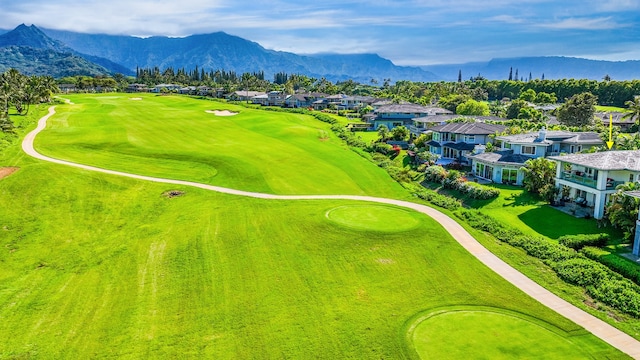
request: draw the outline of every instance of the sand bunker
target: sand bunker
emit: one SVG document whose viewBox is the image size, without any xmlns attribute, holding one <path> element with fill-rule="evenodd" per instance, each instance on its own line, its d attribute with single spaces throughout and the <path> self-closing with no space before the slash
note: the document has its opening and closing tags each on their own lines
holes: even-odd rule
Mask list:
<svg viewBox="0 0 640 360">
<path fill-rule="evenodd" d="M 142 100 L 142 98 L 138 97 L 133 97 L 135 98 L 130 98 L 130 100 L 134 100 L 139 101 L 137 100 Z"/>
<path fill-rule="evenodd" d="M 206 113 L 215 114 L 213 115 L 220 116 L 231 116 L 239 114 L 236 112 L 232 112 L 228 110 L 205 110 Z"/>
<path fill-rule="evenodd" d="M 1 179 L 10 175 L 19 169 L 18 167 L 0 167 L 0 179 Z"/>
</svg>

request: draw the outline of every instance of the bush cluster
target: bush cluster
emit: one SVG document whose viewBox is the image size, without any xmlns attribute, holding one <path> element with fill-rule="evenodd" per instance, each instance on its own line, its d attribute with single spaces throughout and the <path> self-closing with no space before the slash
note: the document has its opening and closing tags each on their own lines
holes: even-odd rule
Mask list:
<svg viewBox="0 0 640 360">
<path fill-rule="evenodd" d="M 630 261 L 613 254 L 611 254 L 596 247 L 585 246 L 580 252 L 589 259 L 595 260 L 639 285 L 640 285 L 640 270 L 636 264 Z"/>
<path fill-rule="evenodd" d="M 539 259 L 552 268 L 563 281 L 584 287 L 589 295 L 595 299 L 632 316 L 640 318 L 640 286 L 625 278 L 602 264 L 587 257 L 566 246 L 538 237 L 526 235 L 518 230 L 498 222 L 494 219 L 478 211 L 464 210 L 455 213 L 473 227 L 490 233 L 499 240 L 509 244 L 524 249 L 529 255 Z"/>
<path fill-rule="evenodd" d="M 433 190 L 427 189 L 422 186 L 414 184 L 410 184 L 404 183 L 403 186 L 407 189 L 415 196 L 419 198 L 442 208 L 447 209 L 452 211 L 458 209 L 462 206 L 460 201 L 454 198 L 439 194 Z"/>
<path fill-rule="evenodd" d="M 573 249 L 578 250 L 586 246 L 604 246 L 609 240 L 609 235 L 605 233 L 599 234 L 590 234 L 568 235 L 563 236 L 557 239 L 559 243 L 565 246 Z"/>
<path fill-rule="evenodd" d="M 465 181 L 462 177 L 462 173 L 457 170 L 447 170 L 441 166 L 437 165 L 426 167 L 425 172 L 425 180 L 431 182 L 441 183 L 444 188 L 457 190 L 473 199 L 489 199 L 497 197 L 500 193 L 499 189 L 486 186 L 477 183 Z"/>
</svg>

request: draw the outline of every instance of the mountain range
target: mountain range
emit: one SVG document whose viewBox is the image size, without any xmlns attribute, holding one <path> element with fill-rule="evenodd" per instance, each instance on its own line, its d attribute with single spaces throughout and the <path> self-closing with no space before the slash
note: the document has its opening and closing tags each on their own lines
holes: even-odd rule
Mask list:
<svg viewBox="0 0 640 360">
<path fill-rule="evenodd" d="M 0 30 L 0 73 L 13 66 L 25 74 L 51 75 L 55 77 L 71 75 L 94 75 L 120 73 L 127 75 L 135 74 L 136 68 L 168 68 L 191 70 L 197 67 L 206 71 L 224 70 L 238 73 L 262 71 L 269 80 L 278 72 L 295 73 L 335 81 L 353 80 L 361 83 L 382 82 L 386 79 L 420 81 L 456 81 L 460 73 L 465 80 L 479 75 L 488 79 L 505 80 L 511 72 L 514 79 L 528 80 L 530 75 L 534 79 L 582 78 L 601 80 L 607 75 L 614 80 L 640 79 L 640 61 L 613 62 L 564 57 L 531 57 L 496 59 L 486 62 L 440 65 L 427 65 L 420 67 L 398 66 L 376 54 L 323 54 L 303 55 L 266 49 L 257 43 L 222 32 L 175 38 L 157 36 L 146 38 L 100 34 L 87 34 L 61 30 L 43 29 L 23 24 L 12 30 Z"/>
</svg>

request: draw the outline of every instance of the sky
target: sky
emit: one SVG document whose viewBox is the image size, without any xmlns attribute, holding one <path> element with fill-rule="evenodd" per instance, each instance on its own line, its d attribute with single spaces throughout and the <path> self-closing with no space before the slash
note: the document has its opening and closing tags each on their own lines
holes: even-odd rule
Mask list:
<svg viewBox="0 0 640 360">
<path fill-rule="evenodd" d="M 23 23 L 44 28 L 90 33 L 144 36 L 165 36 L 178 37 L 222 31 L 256 42 L 266 48 L 303 54 L 320 53 L 376 53 L 400 65 L 455 64 L 510 57 L 537 56 L 569 56 L 600 60 L 640 60 L 640 0 L 402 0 L 398 1 L 376 0 L 321 0 L 317 1 L 269 0 L 236 1 L 230 0 L 55 0 L 0 0 L 0 28 L 10 30 Z"/>
</svg>

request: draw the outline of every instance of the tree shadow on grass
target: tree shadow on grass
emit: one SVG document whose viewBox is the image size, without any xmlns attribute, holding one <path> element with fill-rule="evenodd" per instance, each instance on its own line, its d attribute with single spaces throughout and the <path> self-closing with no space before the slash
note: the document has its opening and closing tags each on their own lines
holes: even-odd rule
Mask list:
<svg viewBox="0 0 640 360">
<path fill-rule="evenodd" d="M 554 208 L 548 205 L 543 205 L 527 211 L 518 216 L 521 221 L 535 231 L 544 236 L 554 239 L 567 235 L 605 233 L 609 233 L 613 239 L 620 236 L 618 231 L 609 226 L 607 227 L 598 227 L 598 221 L 594 219 L 577 218 Z"/>
</svg>

